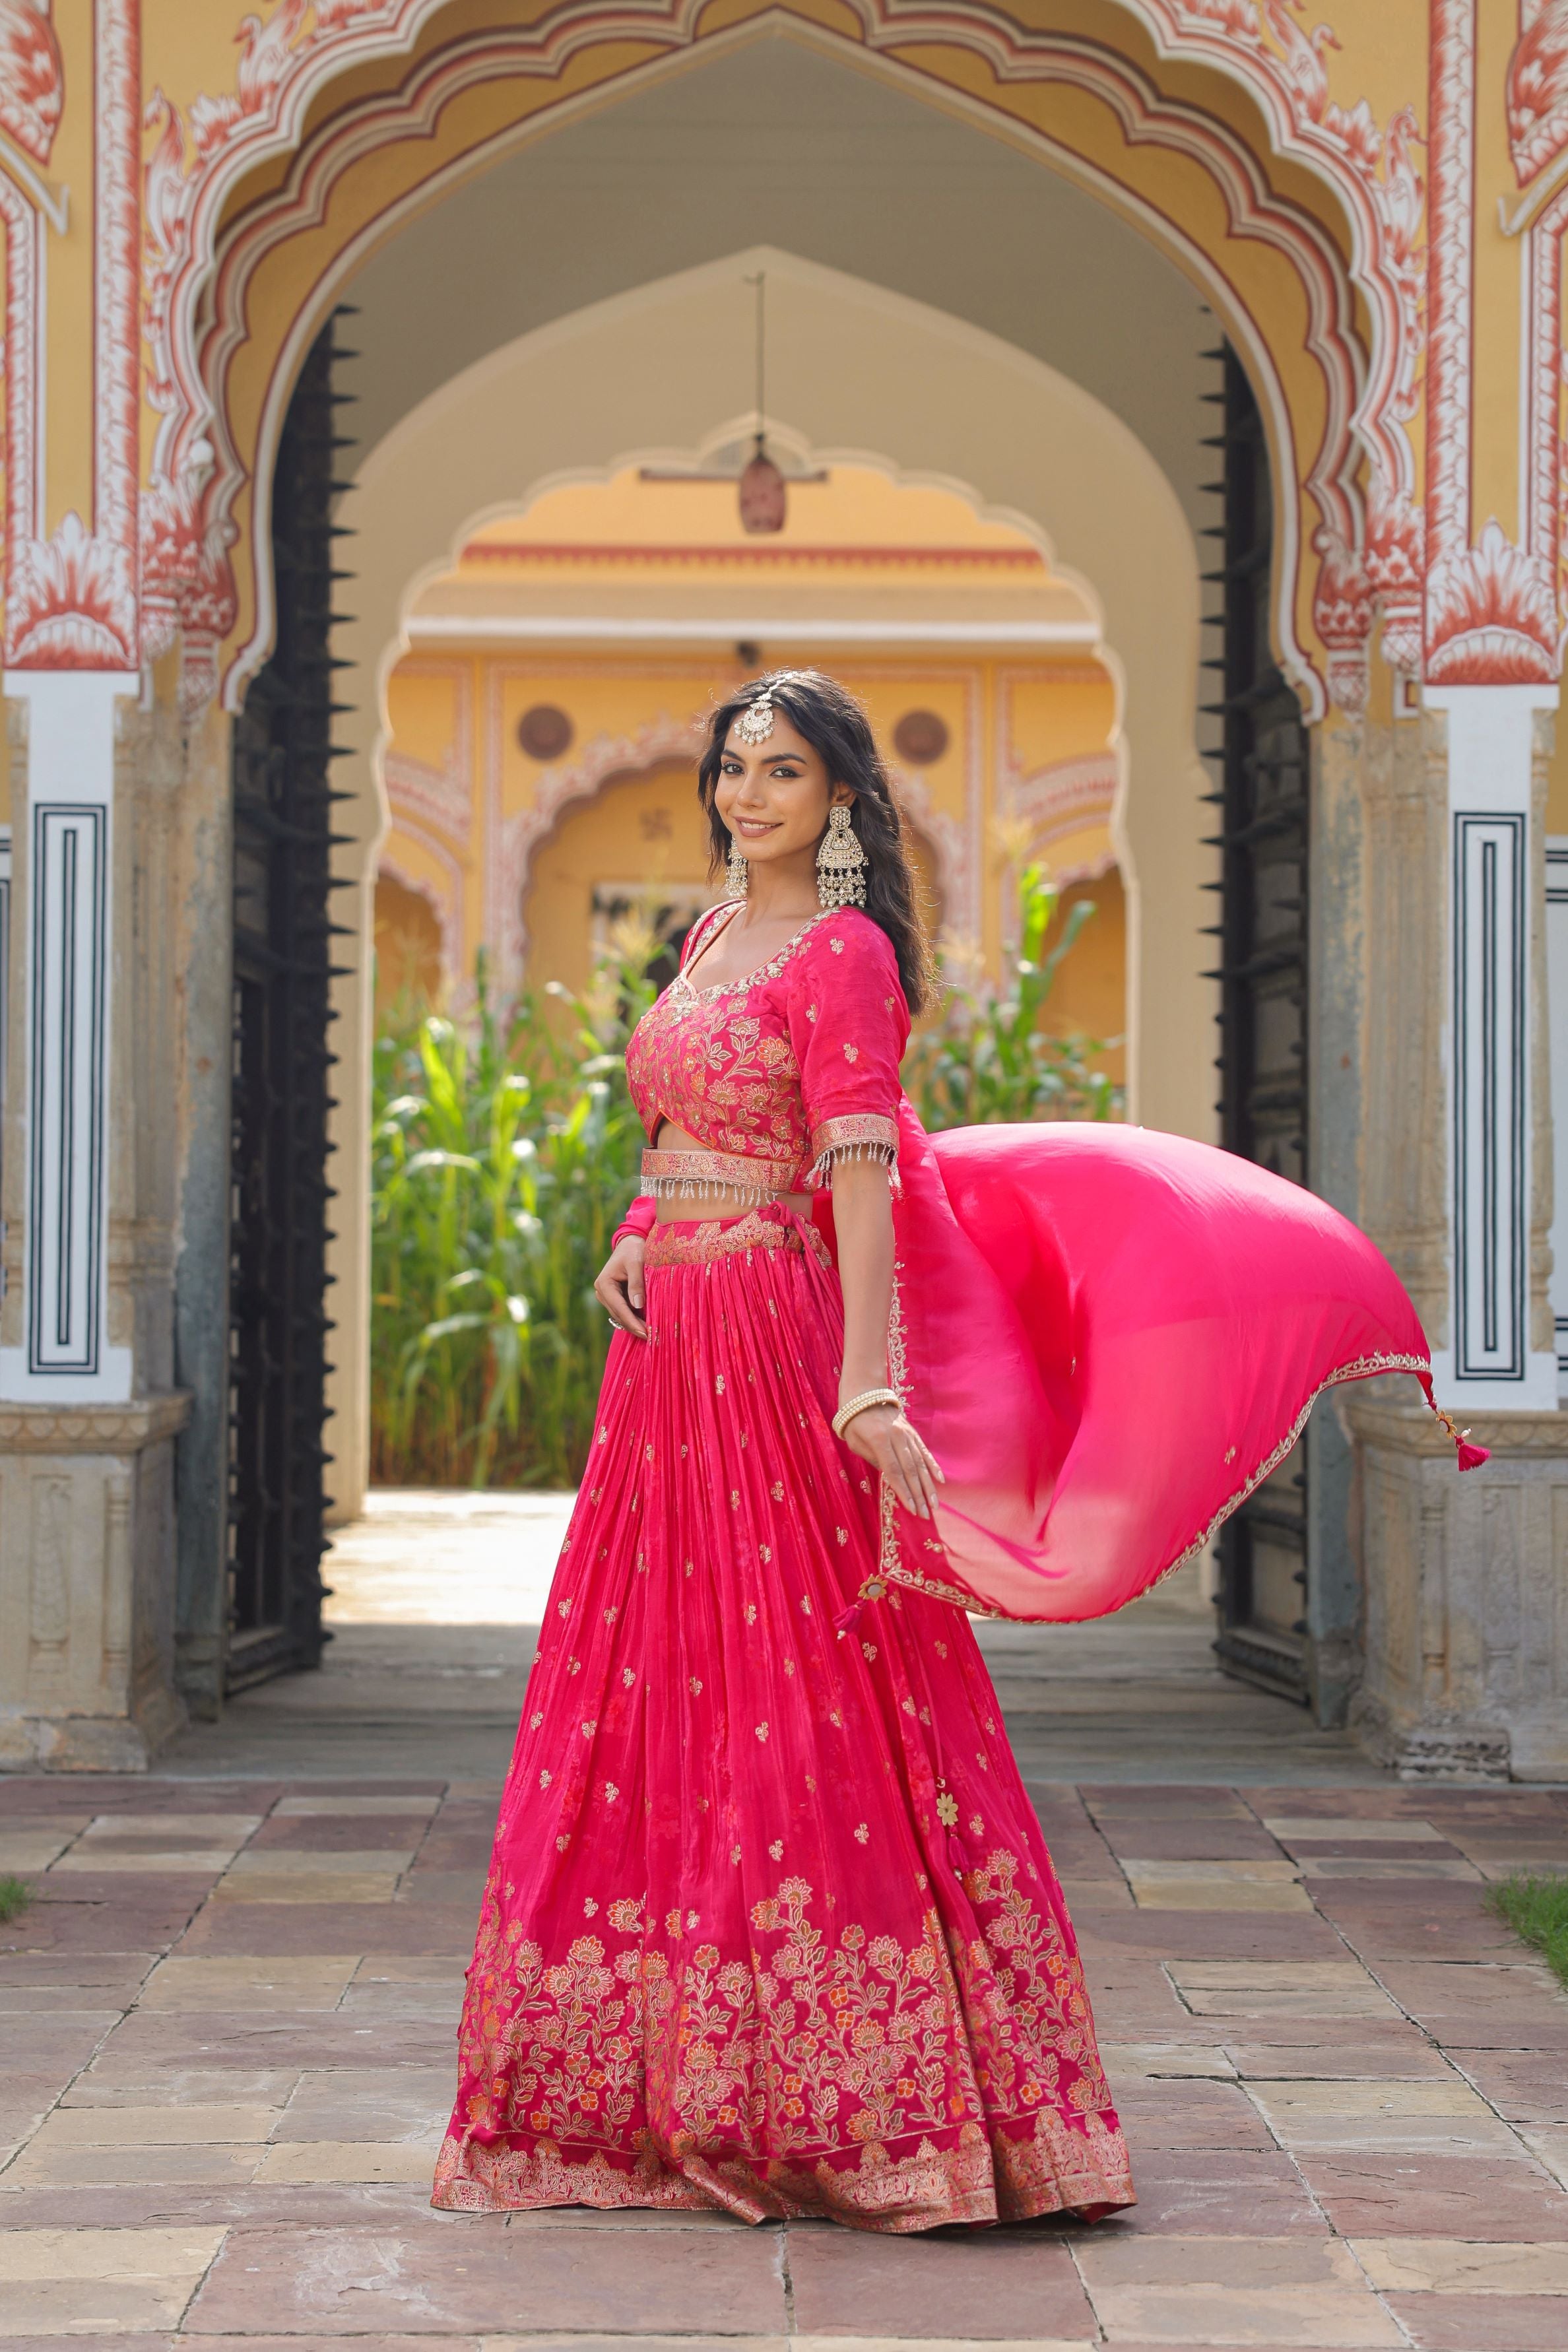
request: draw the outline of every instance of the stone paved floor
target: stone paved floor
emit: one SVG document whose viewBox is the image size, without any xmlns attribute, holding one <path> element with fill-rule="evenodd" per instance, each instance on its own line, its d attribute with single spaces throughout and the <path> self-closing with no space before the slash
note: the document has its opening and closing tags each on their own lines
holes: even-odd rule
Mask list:
<svg viewBox="0 0 1568 2352">
<path fill-rule="evenodd" d="M 510 1755 L 518 1706 L 572 1498 L 569 1495 L 458 1495 L 381 1490 L 364 1517 L 340 1534 L 325 1569 L 333 1591 L 325 1614 L 334 1634 L 319 1674 L 293 1676 L 243 1695 L 216 1727 L 195 1726 L 163 1759 L 163 1770 L 198 1778 L 413 1771 L 438 1778 L 500 1779 Z M 1221 1783 L 1260 1778 L 1313 1785 L 1363 1785 L 1375 1774 L 1348 1735 L 1317 1731 L 1301 1709 L 1216 1675 L 1212 1655 L 1212 1617 L 1184 1574 L 1112 1620 L 1075 1627 L 981 1626 L 980 1631 L 1026 1777 Z"/>
<path fill-rule="evenodd" d="M 1037 1760 L 1072 1725 L 1050 1727 L 1026 1644 L 998 1661 L 1031 1787 L 1069 1895 L 1142 2201 L 1113 2222 L 885 2241 L 815 2224 L 751 2230 L 723 2219 L 552 2214 L 475 2220 L 431 2213 L 427 2175 L 451 2091 L 451 2039 L 501 1769 L 461 1779 L 380 1763 L 389 1734 L 274 1707 L 275 1769 L 246 1763 L 260 1733 L 205 1728 L 148 1779 L 0 1781 L 0 1866 L 32 1877 L 39 1899 L 0 1939 L 0 2339 L 6 2352 L 67 2336 L 118 2352 L 164 2352 L 221 2336 L 251 2352 L 356 2344 L 364 2352 L 513 2352 L 558 2345 L 596 2352 L 878 2352 L 878 2347 L 1405 2347 L 1438 2352 L 1563 2352 L 1568 2346 L 1568 1998 L 1480 1908 L 1485 1878 L 1518 1862 L 1568 1868 L 1568 1790 L 1396 1786 L 1339 1748 L 1303 1757 L 1299 1717 L 1237 1715 L 1224 1740 L 1252 1747 L 1249 1771 L 1187 1778 L 1150 1769 L 1151 1741 L 1203 1753 L 1180 1709 L 1150 1731 L 1160 1631 L 1180 1649 L 1181 1612 L 1127 1619 L 1127 1649 L 1096 1651 L 1099 1696 L 1078 1719 L 1105 1727 L 1120 1702 L 1134 1771 L 1071 1780 Z M 422 1758 L 457 1715 L 418 1681 L 411 1646 L 396 1652 Z M 342 1581 L 344 1633 L 376 1634 L 374 1580 L 357 1602 Z M 382 1635 L 419 1639 L 417 1577 Z M 437 1680 L 452 1650 L 426 1641 Z"/>
</svg>

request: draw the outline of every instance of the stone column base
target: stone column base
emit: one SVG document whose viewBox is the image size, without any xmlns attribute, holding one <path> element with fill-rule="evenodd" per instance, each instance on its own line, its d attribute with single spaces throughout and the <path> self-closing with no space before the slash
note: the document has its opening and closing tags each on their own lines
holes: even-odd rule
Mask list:
<svg viewBox="0 0 1568 2352">
<path fill-rule="evenodd" d="M 173 1474 L 174 1441 L 189 1416 L 191 1397 L 182 1391 L 106 1406 L 0 1405 L 0 1771 L 142 1771 L 186 1718 L 174 1687 L 174 1533 Z"/>
<path fill-rule="evenodd" d="M 1465 1424 L 1493 1458 L 1460 1475 L 1449 1439 L 1429 1412 L 1364 1391 L 1337 1401 L 1356 1453 L 1352 1518 L 1364 1607 L 1364 1671 L 1351 1709 L 1351 1723 L 1370 1752 L 1405 1780 L 1568 1780 L 1568 1412 L 1468 1414 Z"/>
</svg>

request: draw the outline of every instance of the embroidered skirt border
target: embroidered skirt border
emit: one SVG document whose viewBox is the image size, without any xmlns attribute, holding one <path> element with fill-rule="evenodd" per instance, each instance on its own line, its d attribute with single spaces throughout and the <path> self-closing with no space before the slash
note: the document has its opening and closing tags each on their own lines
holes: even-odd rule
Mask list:
<svg viewBox="0 0 1568 2352">
<path fill-rule="evenodd" d="M 440 2209 L 463 2212 L 495 2212 L 576 2204 L 601 2210 L 637 2208 L 679 2211 L 724 2210 L 745 2221 L 826 2218 L 868 2231 L 910 2234 L 945 2224 L 1016 2221 L 1068 2210 L 1090 2220 L 1135 2201 L 1125 2147 L 1119 2132 L 1090 2115 L 1079 2126 L 1046 2108 L 1030 2124 L 960 2126 L 952 2147 L 938 2147 L 929 2137 L 894 2152 L 872 2144 L 842 2165 L 823 2158 L 810 2168 L 773 2160 L 763 2167 L 710 2159 L 693 2149 L 677 2160 L 665 2157 L 647 2137 L 633 2157 L 617 2159 L 600 2148 L 542 2138 L 485 2143 L 451 2136 L 440 2150 L 432 2202 Z"/>
</svg>

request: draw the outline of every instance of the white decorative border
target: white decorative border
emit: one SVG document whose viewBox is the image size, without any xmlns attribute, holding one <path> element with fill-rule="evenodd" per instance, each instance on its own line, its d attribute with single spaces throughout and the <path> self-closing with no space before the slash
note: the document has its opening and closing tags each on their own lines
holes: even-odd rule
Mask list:
<svg viewBox="0 0 1568 2352">
<path fill-rule="evenodd" d="M 106 1169 L 111 1010 L 113 802 L 117 701 L 138 689 L 136 675 L 6 672 L 5 693 L 27 704 L 26 790 L 27 887 L 23 895 L 26 1061 L 17 1076 L 27 1107 L 23 1239 L 24 1339 L 21 1347 L 0 1349 L 0 1400 L 120 1402 L 131 1395 L 132 1349 L 110 1342 L 107 1334 L 108 1230 Z"/>
<path fill-rule="evenodd" d="M 33 801 L 28 864 L 31 955 L 27 1322 L 29 1373 L 97 1376 L 102 1339 L 107 982 L 109 807 L 100 802 Z"/>
<path fill-rule="evenodd" d="M 1554 1137 L 1568 1139 L 1568 836 L 1547 837 L 1545 844 L 1545 919 L 1551 1095 Z M 1554 1213 L 1550 1239 L 1552 1255 L 1551 1291 L 1560 1394 L 1568 1392 L 1568 1150 L 1560 1139 L 1553 1154 Z"/>
<path fill-rule="evenodd" d="M 1555 1350 L 1536 1352 L 1531 1343 L 1531 1223 L 1536 1143 L 1532 1067 L 1534 1024 L 1546 1011 L 1533 1003 L 1535 926 L 1545 915 L 1531 888 L 1531 821 L 1537 716 L 1557 703 L 1552 685 L 1428 686 L 1427 707 L 1447 713 L 1448 860 L 1447 919 L 1448 988 L 1444 1036 L 1451 1261 L 1447 1342 L 1434 1360 L 1439 1402 L 1462 1414 L 1468 1408 L 1552 1411 L 1558 1398 Z"/>
<path fill-rule="evenodd" d="M 1520 1382 L 1526 1377 L 1528 1348 L 1528 1153 L 1525 1129 L 1526 967 L 1525 879 L 1528 820 L 1524 813 L 1459 812 L 1454 816 L 1454 1144 L 1456 1172 L 1455 1277 L 1455 1377 Z"/>
<path fill-rule="evenodd" d="M 9 825 L 0 825 L 0 1303 L 5 1297 L 6 1276 L 4 1256 L 5 1228 L 4 1213 L 4 1174 L 10 1034 L 10 956 L 12 906 L 12 836 Z"/>
</svg>

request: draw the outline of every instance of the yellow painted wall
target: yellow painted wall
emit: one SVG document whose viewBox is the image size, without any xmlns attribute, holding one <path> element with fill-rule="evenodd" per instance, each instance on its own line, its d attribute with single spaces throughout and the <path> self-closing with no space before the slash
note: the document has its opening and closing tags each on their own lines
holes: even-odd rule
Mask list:
<svg viewBox="0 0 1568 2352">
<path fill-rule="evenodd" d="M 595 886 L 620 882 L 672 883 L 703 887 L 710 899 L 721 894 L 722 881 L 707 885 L 706 827 L 700 817 L 691 769 L 667 763 L 644 773 L 607 782 L 595 798 L 567 813 L 537 856 L 525 907 L 530 945 L 529 973 L 537 985 L 556 979 L 576 992 L 591 980 L 590 929 Z"/>
<path fill-rule="evenodd" d="M 426 898 L 389 874 L 382 874 L 375 884 L 374 908 L 377 1015 L 440 1007 L 445 996 L 439 923 Z"/>
<path fill-rule="evenodd" d="M 436 913 L 457 889 L 460 965 L 427 988 L 433 997 L 462 986 L 482 946 L 495 950 L 496 897 L 507 832 L 565 777 L 599 773 L 594 790 L 568 802 L 532 853 L 521 908 L 527 940 L 526 981 L 581 988 L 589 979 L 595 886 L 664 881 L 719 896 L 722 881 L 710 882 L 694 780 L 704 711 L 742 672 L 736 661 L 580 651 L 541 660 L 460 646 L 438 660 L 409 656 L 390 680 L 392 821 L 377 896 L 378 1002 L 385 1005 L 409 972 L 426 974 L 440 934 Z M 1108 802 L 1069 834 L 1041 844 L 1010 814 L 1015 787 L 1059 763 L 1107 757 L 1116 707 L 1111 680 L 1094 663 L 931 656 L 821 661 L 866 703 L 885 751 L 901 717 L 914 709 L 938 713 L 950 731 L 947 751 L 919 771 L 915 784 L 980 874 L 981 939 L 994 970 L 1013 892 L 1011 866 L 1035 853 L 1097 901 L 1098 910 L 1067 966 L 1055 1001 L 1061 1024 L 1109 1039 L 1125 1030 L 1126 919 L 1121 883 L 1111 866 Z M 433 823 L 430 800 L 412 814 L 398 796 L 398 775 L 443 776 L 460 766 L 467 725 L 467 793 L 445 827 Z M 574 727 L 571 745 L 552 762 L 531 758 L 517 740 L 523 714 L 542 703 L 564 712 Z M 959 912 L 942 900 L 939 851 L 912 811 L 913 849 L 933 934 Z M 808 667 L 810 652 L 791 648 L 792 664 Z"/>
<path fill-rule="evenodd" d="M 1121 1085 L 1125 1079 L 1125 1050 L 1121 1042 L 1125 1027 L 1126 905 L 1120 874 L 1113 868 L 1101 877 L 1066 888 L 1046 946 L 1054 947 L 1073 908 L 1086 898 L 1095 907 L 1060 970 L 1049 1001 L 1049 1027 L 1058 1034 L 1082 1035 L 1098 1041 L 1108 1049 L 1095 1057 L 1095 1064 Z"/>
</svg>

